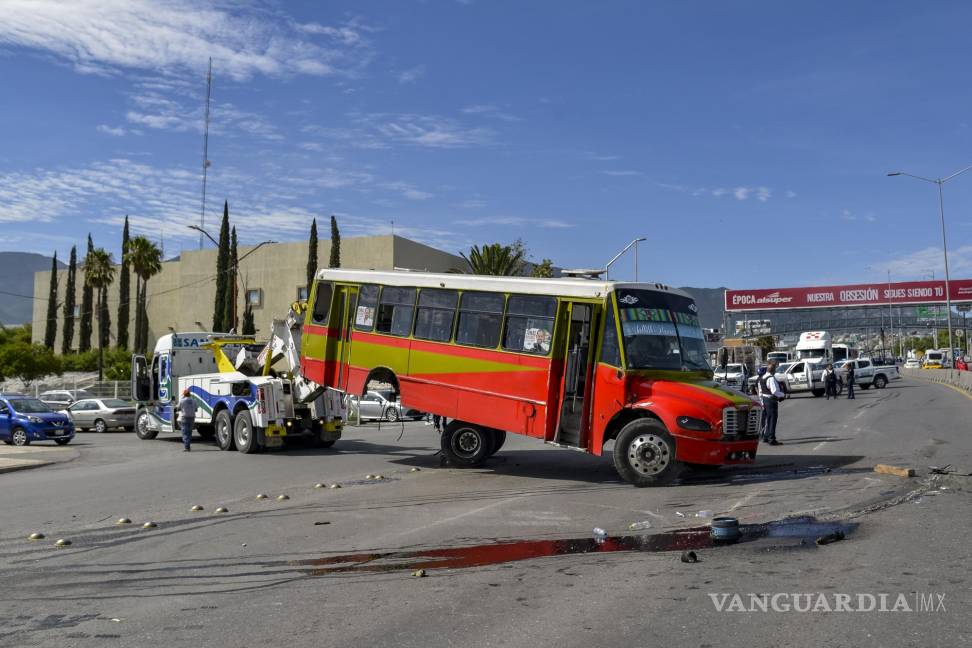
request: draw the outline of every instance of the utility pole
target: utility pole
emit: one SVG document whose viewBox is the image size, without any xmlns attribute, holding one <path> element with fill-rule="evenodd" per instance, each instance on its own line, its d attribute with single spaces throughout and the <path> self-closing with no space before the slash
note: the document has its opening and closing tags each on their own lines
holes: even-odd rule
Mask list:
<svg viewBox="0 0 972 648">
<path fill-rule="evenodd" d="M 210 163 L 208 156 L 208 144 L 212 82 L 212 58 L 210 57 L 208 62 L 207 83 L 207 90 L 204 119 L 203 158 L 202 192 L 200 226 L 201 230 L 205 229 L 206 190 L 208 170 Z M 204 241 L 202 231 L 199 237 L 199 250 L 203 249 Z"/>
</svg>

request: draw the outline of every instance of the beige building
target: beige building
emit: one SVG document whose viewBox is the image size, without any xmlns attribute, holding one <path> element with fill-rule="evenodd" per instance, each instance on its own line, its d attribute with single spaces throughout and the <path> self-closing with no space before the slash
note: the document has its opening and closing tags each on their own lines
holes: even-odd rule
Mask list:
<svg viewBox="0 0 972 648">
<path fill-rule="evenodd" d="M 171 331 L 210 330 L 214 312 L 217 249 L 184 251 L 179 259 L 163 263 L 161 272 L 148 282 L 148 303 L 150 350 L 158 337 Z M 238 301 L 238 322 L 242 322 L 243 312 L 247 301 L 252 305 L 258 337 L 268 331 L 272 318 L 285 316 L 294 300 L 305 298 L 308 242 L 266 244 L 256 250 L 251 246 L 239 246 Z M 386 235 L 344 238 L 341 242 L 341 264 L 342 268 L 389 270 L 400 268 L 441 272 L 467 266 L 462 258 L 398 236 Z M 34 273 L 33 341 L 42 344 L 44 335 L 50 270 Z M 119 288 L 117 278 L 109 290 L 112 346 L 116 341 Z M 318 247 L 318 268 L 326 267 L 330 254 L 330 240 L 321 240 Z M 135 276 L 131 280 L 129 340 L 134 338 Z M 63 309 L 59 308 L 55 350 L 60 351 L 63 329 Z M 59 302 L 63 302 L 67 271 L 59 272 Z M 78 272 L 76 303 L 80 306 L 83 280 Z M 96 346 L 97 321 L 93 325 L 92 346 Z M 79 339 L 79 326 L 76 322 L 74 337 L 75 349 Z"/>
</svg>

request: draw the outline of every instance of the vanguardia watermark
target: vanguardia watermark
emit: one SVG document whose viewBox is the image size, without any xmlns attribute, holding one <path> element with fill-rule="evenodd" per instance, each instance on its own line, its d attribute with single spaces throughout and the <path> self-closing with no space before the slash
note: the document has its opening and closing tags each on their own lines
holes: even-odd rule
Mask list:
<svg viewBox="0 0 972 648">
<path fill-rule="evenodd" d="M 945 593 L 930 592 L 892 593 L 825 593 L 821 592 L 799 593 L 710 593 L 709 596 L 717 612 L 789 612 L 810 613 L 833 612 L 946 613 Z"/>
</svg>

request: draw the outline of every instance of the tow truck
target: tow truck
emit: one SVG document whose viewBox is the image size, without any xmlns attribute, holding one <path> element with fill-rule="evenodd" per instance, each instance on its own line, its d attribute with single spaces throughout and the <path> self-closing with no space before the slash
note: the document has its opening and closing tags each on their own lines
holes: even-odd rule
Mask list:
<svg viewBox="0 0 972 648">
<path fill-rule="evenodd" d="M 161 433 L 179 433 L 174 416 L 185 389 L 197 404 L 196 429 L 204 439 L 215 439 L 220 448 L 249 454 L 268 448 L 281 447 L 287 437 L 298 435 L 310 436 L 317 447 L 329 447 L 340 439 L 347 412 L 341 392 L 317 384 L 300 374 L 300 344 L 304 305 L 296 302 L 284 320 L 273 320 L 270 341 L 260 346 L 252 336 L 205 332 L 176 332 L 161 337 L 157 342 L 150 363 L 144 356 L 134 355 L 132 359 L 132 393 L 137 403 L 135 430 L 140 439 L 151 440 Z M 275 364 L 285 359 L 289 368 L 275 370 Z"/>
</svg>

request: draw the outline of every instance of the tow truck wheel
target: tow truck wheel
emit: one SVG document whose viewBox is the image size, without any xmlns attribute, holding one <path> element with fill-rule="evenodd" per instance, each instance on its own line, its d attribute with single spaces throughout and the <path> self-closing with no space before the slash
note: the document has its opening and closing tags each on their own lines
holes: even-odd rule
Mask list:
<svg viewBox="0 0 972 648">
<path fill-rule="evenodd" d="M 256 432 L 252 423 L 252 418 L 248 410 L 243 410 L 238 413 L 235 419 L 234 426 L 234 438 L 236 449 L 240 452 L 246 454 L 255 453 L 258 449 L 258 444 L 256 438 Z"/>
<path fill-rule="evenodd" d="M 624 426 L 615 441 L 613 456 L 616 471 L 626 481 L 637 487 L 645 487 L 666 484 L 677 477 L 681 467 L 675 458 L 675 441 L 669 434 L 664 425 L 655 419 L 643 418 L 631 422 Z"/>
<path fill-rule="evenodd" d="M 150 419 L 149 413 L 144 410 L 138 414 L 135 427 L 136 436 L 142 440 L 149 440 L 153 439 L 157 436 L 158 432 L 157 430 L 150 429 L 149 425 Z"/>
<path fill-rule="evenodd" d="M 216 431 L 216 441 L 221 450 L 232 450 L 234 446 L 233 418 L 227 409 L 223 409 L 218 412 L 214 421 L 214 427 Z"/>
<path fill-rule="evenodd" d="M 492 448 L 490 452 L 490 456 L 496 454 L 501 448 L 504 444 L 506 439 L 506 432 L 499 430 L 493 430 L 493 443 Z"/>
<path fill-rule="evenodd" d="M 476 467 L 482 464 L 489 457 L 494 446 L 494 431 L 477 425 L 455 420 L 450 422 L 441 436 L 441 451 L 448 461 L 450 465 L 458 467 Z"/>
</svg>

